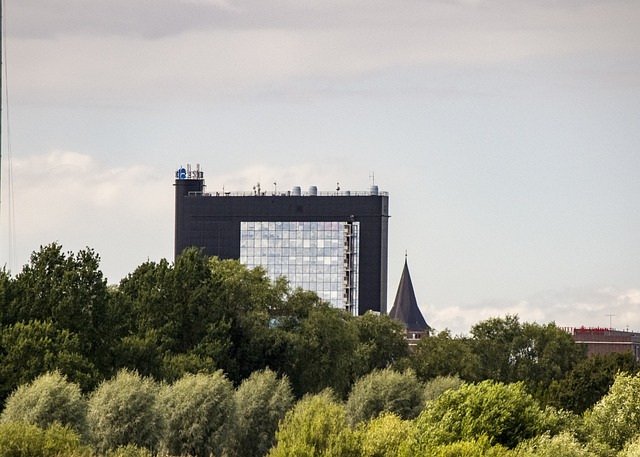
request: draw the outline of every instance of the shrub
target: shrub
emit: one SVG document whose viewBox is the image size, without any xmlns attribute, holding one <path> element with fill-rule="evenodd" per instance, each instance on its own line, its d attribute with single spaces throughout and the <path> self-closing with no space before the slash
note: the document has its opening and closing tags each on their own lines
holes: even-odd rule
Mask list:
<svg viewBox="0 0 640 457">
<path fill-rule="evenodd" d="M 626 444 L 639 434 L 640 426 L 640 376 L 632 376 L 625 374 L 618 374 L 608 394 L 603 397 L 585 416 L 585 426 L 589 434 L 596 440 L 608 445 L 617 450 L 623 449 Z"/>
<path fill-rule="evenodd" d="M 401 446 L 406 440 L 409 435 L 411 427 L 411 422 L 404 420 L 392 413 L 384 413 L 368 422 L 362 422 L 359 427 L 360 441 L 360 457 L 398 457 Z"/>
<path fill-rule="evenodd" d="M 106 452 L 105 457 L 152 457 L 152 452 L 145 448 L 143 448 L 133 445 L 128 445 L 126 446 L 120 446 L 114 450 L 110 450 Z"/>
<path fill-rule="evenodd" d="M 0 419 L 1 422 L 22 422 L 36 425 L 42 429 L 56 422 L 69 426 L 81 434 L 86 434 L 87 430 L 86 424 L 87 404 L 86 400 L 83 396 L 78 385 L 67 381 L 66 377 L 57 371 L 39 376 L 32 383 L 20 386 L 7 400 Z"/>
<path fill-rule="evenodd" d="M 72 455 L 79 457 L 88 455 L 90 450 L 80 445 L 80 436 L 71 428 L 56 424 L 45 430 L 35 425 L 15 422 L 0 423 L 0 457 L 56 457 Z"/>
<path fill-rule="evenodd" d="M 456 375 L 454 376 L 439 376 L 427 382 L 426 381 L 424 392 L 424 401 L 426 402 L 434 400 L 443 393 L 449 390 L 457 390 L 463 385 L 463 381 Z"/>
<path fill-rule="evenodd" d="M 515 457 L 555 457 L 559 456 L 568 457 L 597 457 L 597 455 L 575 439 L 571 434 L 565 432 L 553 437 L 548 434 L 545 434 L 523 443 L 517 448 Z"/>
<path fill-rule="evenodd" d="M 330 391 L 326 390 L 318 394 L 306 396 L 296 404 L 293 410 L 289 411 L 281 422 L 276 434 L 277 446 L 271 449 L 269 456 L 274 457 L 303 456 L 317 456 L 350 457 L 358 453 L 358 443 L 357 436 L 347 425 L 343 406 L 337 403 Z"/>
<path fill-rule="evenodd" d="M 427 403 L 424 410 L 416 420 L 414 429 L 416 450 L 462 441 L 472 441 L 486 436 L 490 445 L 499 444 L 513 449 L 521 441 L 532 438 L 545 431 L 551 426 L 548 414 L 542 411 L 536 401 L 525 391 L 522 383 L 507 385 L 490 381 L 485 381 L 476 385 L 466 384 L 456 391 L 450 390 L 445 392 L 434 401 Z"/>
<path fill-rule="evenodd" d="M 419 453 L 406 453 L 406 447 L 402 456 L 420 456 L 427 455 L 430 457 L 512 457 L 511 451 L 500 445 L 492 446 L 486 436 L 484 436 L 477 439 L 457 441 L 452 443 L 446 444 L 435 445 L 429 448 L 427 454 Z"/>
<path fill-rule="evenodd" d="M 233 386 L 220 370 L 211 375 L 201 374 L 194 375 L 190 374 L 184 376 L 173 384 L 162 389 L 159 400 L 165 419 L 165 431 L 161 446 L 171 455 L 188 455 L 205 457 L 221 454 L 226 445 L 231 425 L 229 419 L 233 414 Z"/>
<path fill-rule="evenodd" d="M 419 414 L 423 406 L 423 386 L 417 379 L 413 371 L 409 370 L 403 373 L 399 373 L 390 369 L 386 369 L 373 372 L 359 379 L 354 385 L 345 407 L 348 420 L 353 425 L 376 417 L 383 412 L 391 412 L 404 419 L 413 419 Z"/>
<path fill-rule="evenodd" d="M 231 454 L 243 457 L 254 456 L 264 456 L 275 443 L 275 435 L 279 421 L 283 419 L 286 413 L 293 406 L 293 397 L 291 387 L 287 378 L 278 379 L 276 373 L 268 369 L 260 372 L 255 372 L 240 385 L 235 393 L 235 403 L 236 419 L 234 425 L 234 436 Z"/>
<path fill-rule="evenodd" d="M 137 373 L 122 369 L 113 379 L 103 382 L 90 396 L 88 408 L 88 422 L 91 436 L 97 448 L 102 451 L 132 444 L 154 450 L 157 445 L 159 437 L 162 432 L 162 419 L 157 406 L 157 399 L 158 387 L 152 379 L 140 377 Z"/>
<path fill-rule="evenodd" d="M 618 457 L 636 457 L 640 456 L 640 435 L 626 445 L 622 452 L 618 453 Z"/>
</svg>

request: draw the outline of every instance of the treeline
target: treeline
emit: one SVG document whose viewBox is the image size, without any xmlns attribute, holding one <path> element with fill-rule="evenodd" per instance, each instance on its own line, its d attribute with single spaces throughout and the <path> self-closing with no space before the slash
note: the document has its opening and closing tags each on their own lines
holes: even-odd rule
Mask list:
<svg viewBox="0 0 640 457">
<path fill-rule="evenodd" d="M 608 392 L 618 372 L 636 373 L 639 368 L 632 353 L 587 358 L 583 347 L 575 344 L 570 335 L 552 325 L 521 323 L 516 316 L 489 319 L 473 326 L 469 336 L 452 336 L 447 330 L 420 341 L 414 351 L 408 352 L 402 325 L 384 315 L 351 316 L 320 301 L 315 293 L 291 288 L 285 279 L 270 281 L 261 268 L 249 270 L 237 261 L 208 258 L 195 249 L 187 250 L 172 263 L 165 260 L 144 263 L 116 285 L 108 285 L 99 268 L 99 256 L 91 249 L 65 253 L 56 242 L 33 253 L 28 264 L 15 276 L 4 270 L 0 275 L 0 401 L 45 373 L 56 373 L 79 388 L 83 397 L 91 397 L 125 373 L 155 385 L 174 386 L 186 379 L 221 376 L 233 392 L 258 373 L 270 373 L 280 380 L 285 380 L 295 401 L 309 394 L 330 395 L 337 404 L 350 399 L 359 383 L 380 372 L 413 377 L 421 385 L 452 376 L 472 386 L 480 386 L 484 380 L 502 386 L 516 385 L 542 408 L 551 407 L 579 415 L 593 407 Z M 417 415 L 424 405 L 419 404 L 412 409 Z M 284 435 L 277 442 L 285 442 Z"/>
<path fill-rule="evenodd" d="M 262 269 L 248 269 L 237 261 L 208 258 L 194 249 L 187 250 L 172 263 L 165 260 L 144 263 L 114 286 L 108 286 L 99 267 L 99 256 L 90 249 L 66 254 L 58 244 L 51 244 L 32 254 L 30 262 L 14 277 L 4 270 L 0 276 L 0 401 L 4 400 L 15 388 L 46 372 L 58 370 L 87 393 L 125 368 L 160 381 L 173 382 L 187 373 L 214 373 L 220 369 L 236 387 L 254 372 L 268 368 L 289 378 L 295 397 L 329 388 L 344 398 L 355 380 L 377 368 L 385 368 L 408 356 L 402 325 L 383 316 L 369 315 L 357 318 L 321 302 L 315 293 L 291 289 L 285 278 L 271 282 Z"/>
<path fill-rule="evenodd" d="M 636 457 L 640 452 L 640 377 L 618 373 L 609 392 L 584 414 L 580 415 L 550 407 L 543 408 L 526 390 L 523 383 L 504 384 L 490 380 L 468 384 L 455 377 L 438 377 L 423 385 L 411 370 L 401 373 L 386 369 L 374 371 L 356 381 L 346 400 L 342 401 L 329 389 L 306 395 L 296 402 L 287 379 L 267 370 L 254 373 L 235 389 L 221 371 L 211 374 L 188 374 L 173 383 L 159 383 L 124 369 L 87 396 L 83 395 L 78 385 L 69 382 L 58 372 L 42 375 L 11 394 L 0 417 L 0 457 L 57 457 L 246 456 L 418 457 L 423 456 L 448 457 L 557 457 Z"/>
</svg>

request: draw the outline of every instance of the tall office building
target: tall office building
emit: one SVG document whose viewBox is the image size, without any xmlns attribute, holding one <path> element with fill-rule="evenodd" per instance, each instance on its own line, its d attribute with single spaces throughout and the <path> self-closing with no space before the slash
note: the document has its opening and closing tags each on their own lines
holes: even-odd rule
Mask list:
<svg viewBox="0 0 640 457">
<path fill-rule="evenodd" d="M 259 185 L 249 192 L 206 192 L 203 173 L 198 166 L 194 170 L 189 167 L 177 170 L 175 182 L 175 256 L 190 246 L 201 248 L 206 255 L 227 259 L 237 259 L 249 267 L 263 266 L 272 278 L 283 276 L 288 278 L 292 286 L 314 291 L 324 300 L 355 314 L 363 314 L 368 310 L 386 313 L 387 299 L 388 211 L 388 195 L 373 187 L 367 192 L 352 192 L 346 191 L 320 192 L 313 186 L 304 194 L 298 186 L 289 191 L 263 191 Z"/>
</svg>

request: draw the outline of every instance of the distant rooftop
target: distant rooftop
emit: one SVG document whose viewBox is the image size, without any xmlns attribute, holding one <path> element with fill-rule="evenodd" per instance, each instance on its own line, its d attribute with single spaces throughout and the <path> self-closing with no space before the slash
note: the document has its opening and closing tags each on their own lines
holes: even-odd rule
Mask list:
<svg viewBox="0 0 640 457">
<path fill-rule="evenodd" d="M 334 191 L 318 191 L 317 186 L 310 186 L 307 192 L 303 192 L 300 186 L 295 186 L 290 190 L 278 190 L 276 182 L 273 182 L 273 189 L 263 189 L 258 182 L 251 191 L 226 191 L 224 188 L 220 191 L 211 192 L 201 191 L 192 191 L 187 195 L 198 196 L 224 197 L 229 196 L 237 197 L 256 196 L 269 196 L 273 197 L 302 196 L 388 196 L 388 192 L 382 192 L 378 190 L 378 186 L 372 185 L 368 191 L 357 191 L 341 190 L 338 182 Z M 176 180 L 199 180 L 204 181 L 204 174 L 200 168 L 200 164 L 196 164 L 195 169 L 188 163 L 185 168 L 181 166 L 176 171 L 175 176 Z"/>
<path fill-rule="evenodd" d="M 211 197 L 228 197 L 226 196 L 237 197 L 253 196 L 262 197 L 280 197 L 303 196 L 384 196 L 388 196 L 388 192 L 375 190 L 371 191 L 326 191 L 304 192 L 295 193 L 294 191 L 287 191 L 283 192 L 279 191 L 263 191 L 259 193 L 256 191 L 236 191 L 232 192 L 228 191 L 208 192 L 189 192 L 189 195 L 199 195 Z"/>
</svg>

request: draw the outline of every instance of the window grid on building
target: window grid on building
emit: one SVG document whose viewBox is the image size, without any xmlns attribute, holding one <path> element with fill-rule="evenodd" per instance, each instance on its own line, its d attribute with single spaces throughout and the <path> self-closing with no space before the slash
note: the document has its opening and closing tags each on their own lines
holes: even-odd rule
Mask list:
<svg viewBox="0 0 640 457">
<path fill-rule="evenodd" d="M 287 277 L 292 287 L 315 291 L 319 297 L 337 307 L 344 308 L 357 315 L 358 310 L 359 256 L 359 222 L 269 222 L 251 221 L 241 222 L 240 237 L 240 261 L 250 268 L 261 266 L 266 269 L 269 277 L 273 279 L 282 276 Z"/>
</svg>

